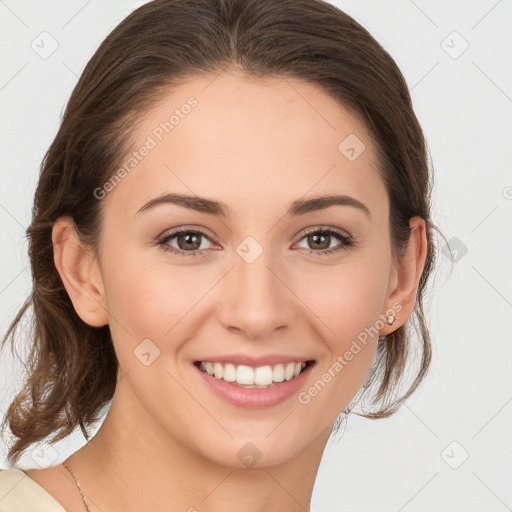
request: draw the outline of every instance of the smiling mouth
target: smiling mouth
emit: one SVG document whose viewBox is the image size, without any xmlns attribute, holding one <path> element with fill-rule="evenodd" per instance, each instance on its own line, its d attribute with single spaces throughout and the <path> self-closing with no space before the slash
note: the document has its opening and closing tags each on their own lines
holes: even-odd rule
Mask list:
<svg viewBox="0 0 512 512">
<path fill-rule="evenodd" d="M 219 380 L 223 380 L 236 386 L 247 388 L 268 388 L 293 379 L 300 375 L 306 368 L 314 364 L 314 360 L 282 363 L 257 367 L 227 363 L 200 361 L 194 363 L 200 370 Z"/>
</svg>

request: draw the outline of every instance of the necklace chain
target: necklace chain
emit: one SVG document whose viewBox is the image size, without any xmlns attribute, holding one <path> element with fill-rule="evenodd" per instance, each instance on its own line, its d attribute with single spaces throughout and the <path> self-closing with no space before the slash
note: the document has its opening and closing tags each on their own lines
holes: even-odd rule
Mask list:
<svg viewBox="0 0 512 512">
<path fill-rule="evenodd" d="M 85 507 L 87 512 L 91 512 L 91 510 L 86 501 L 85 496 L 79 483 L 77 479 L 72 471 L 68 465 L 68 461 L 64 461 L 62 464 L 69 472 L 73 478 L 79 491 L 83 501 Z"/>
</svg>

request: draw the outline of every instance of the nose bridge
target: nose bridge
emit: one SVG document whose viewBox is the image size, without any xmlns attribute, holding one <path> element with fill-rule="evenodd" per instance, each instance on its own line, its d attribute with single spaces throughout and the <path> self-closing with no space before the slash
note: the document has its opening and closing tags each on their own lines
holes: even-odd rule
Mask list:
<svg viewBox="0 0 512 512">
<path fill-rule="evenodd" d="M 275 292 L 279 293 L 275 285 L 275 276 L 270 270 L 275 262 L 269 243 L 265 248 L 251 236 L 246 238 L 235 250 L 239 258 L 235 258 L 235 270 L 237 278 L 239 282 L 239 294 L 241 299 L 250 299 L 254 302 L 266 301 L 274 296 Z M 251 293 L 245 293 L 244 288 Z"/>
<path fill-rule="evenodd" d="M 222 308 L 221 320 L 225 328 L 244 331 L 245 335 L 251 339 L 269 337 L 274 330 L 290 325 L 293 319 L 293 306 L 290 293 L 282 282 L 283 276 L 277 277 L 279 273 L 279 263 L 274 257 L 270 247 L 265 247 L 254 237 L 248 236 L 237 246 L 233 255 L 234 268 L 230 280 L 230 289 Z M 265 240 L 270 243 L 268 236 Z"/>
</svg>

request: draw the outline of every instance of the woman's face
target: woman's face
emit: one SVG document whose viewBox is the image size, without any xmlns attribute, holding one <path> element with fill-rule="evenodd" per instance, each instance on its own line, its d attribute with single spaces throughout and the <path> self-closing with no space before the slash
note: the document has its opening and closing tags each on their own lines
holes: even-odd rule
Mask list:
<svg viewBox="0 0 512 512">
<path fill-rule="evenodd" d="M 287 79 L 250 77 L 226 72 L 193 79 L 175 88 L 139 121 L 131 149 L 114 177 L 97 194 L 104 212 L 99 260 L 111 333 L 124 377 L 117 384 L 129 412 L 124 428 L 141 421 L 149 435 L 164 434 L 201 456 L 223 464 L 241 466 L 259 458 L 260 466 L 286 461 L 321 439 L 324 443 L 332 425 L 361 386 L 371 366 L 378 341 L 378 331 L 385 334 L 382 319 L 393 303 L 388 298 L 396 283 L 388 228 L 389 204 L 385 188 L 378 174 L 374 149 L 363 123 L 314 85 Z M 249 382 L 255 374 L 258 383 L 276 382 L 270 387 L 247 389 L 229 381 Z M 290 379 L 290 363 L 310 362 L 299 376 Z M 309 202 L 324 196 L 338 196 L 339 202 Z M 201 371 L 200 362 L 213 363 Z"/>
</svg>

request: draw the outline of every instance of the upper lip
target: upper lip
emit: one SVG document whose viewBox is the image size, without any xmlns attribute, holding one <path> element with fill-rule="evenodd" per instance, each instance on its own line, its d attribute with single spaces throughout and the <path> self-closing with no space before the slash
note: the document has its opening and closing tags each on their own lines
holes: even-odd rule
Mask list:
<svg viewBox="0 0 512 512">
<path fill-rule="evenodd" d="M 230 355 L 206 356 L 196 361 L 216 363 L 215 362 L 226 364 L 226 363 L 231 363 L 237 365 L 242 365 L 254 367 L 259 367 L 269 365 L 273 365 L 281 363 L 292 363 L 312 361 L 314 359 L 300 356 L 295 356 L 274 354 L 255 356 L 249 356 L 245 354 L 233 354 Z"/>
</svg>

